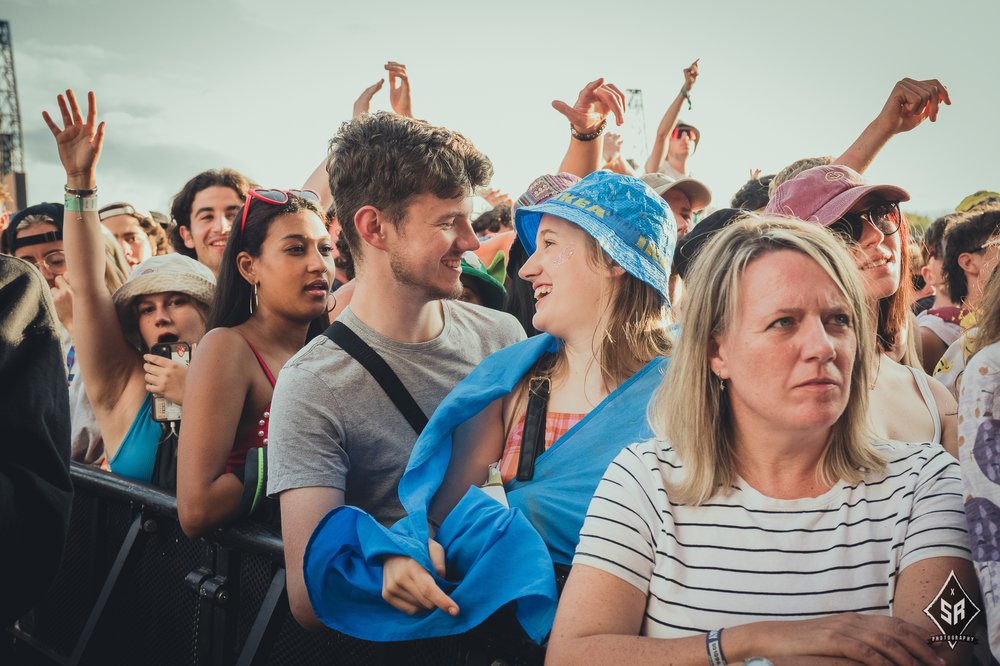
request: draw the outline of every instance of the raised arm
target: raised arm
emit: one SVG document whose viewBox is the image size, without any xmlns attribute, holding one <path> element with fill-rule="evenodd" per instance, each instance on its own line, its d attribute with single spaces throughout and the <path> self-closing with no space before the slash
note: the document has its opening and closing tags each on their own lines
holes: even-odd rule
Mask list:
<svg viewBox="0 0 1000 666">
<path fill-rule="evenodd" d="M 84 210 L 76 211 L 67 206 L 64 216 L 64 247 L 73 286 L 74 343 L 89 396 L 95 408 L 106 413 L 116 407 L 129 381 L 134 378 L 142 381 L 141 357 L 126 340 L 120 328 L 115 307 L 104 281 L 105 263 L 104 245 L 95 197 L 68 197 L 68 201 Z M 74 92 L 68 89 L 65 95 L 57 96 L 63 127 L 59 128 L 47 112 L 43 112 L 44 119 L 55 138 L 61 161 L 66 173 L 68 190 L 83 193 L 97 188 L 95 173 L 105 134 L 105 123 L 96 124 L 96 100 L 93 92 L 88 93 L 88 116 L 83 120 Z M 116 447 L 115 438 L 105 436 L 106 446 Z M 138 406 L 129 411 L 129 419 Z M 115 451 L 108 450 L 109 458 Z"/>
<path fill-rule="evenodd" d="M 653 173 L 659 171 L 661 165 L 667 154 L 668 142 L 671 133 L 676 125 L 683 102 L 688 99 L 691 91 L 697 80 L 699 59 L 696 59 L 691 65 L 683 70 L 684 84 L 663 115 L 657 128 L 650 154 L 645 165 L 646 173 Z"/>
<path fill-rule="evenodd" d="M 608 116 L 613 113 L 618 126 L 623 125 L 625 109 L 625 96 L 614 84 L 606 83 L 602 77 L 587 84 L 581 91 L 576 102 L 571 106 L 565 102 L 557 100 L 552 102 L 552 106 L 569 120 L 571 127 L 571 137 L 568 149 L 559 168 L 559 172 L 569 172 L 582 178 L 601 168 L 602 142 L 596 140 L 604 130 Z M 583 140 L 577 137 L 591 137 Z"/>
<path fill-rule="evenodd" d="M 320 201 L 318 205 L 321 211 L 326 211 L 333 202 L 332 194 L 329 183 L 328 164 L 330 157 L 329 152 L 316 167 L 303 184 L 302 189 L 315 191 L 320 196 Z"/>
<path fill-rule="evenodd" d="M 410 84 L 405 64 L 391 61 L 384 66 L 389 76 L 390 94 L 390 105 L 395 113 L 402 116 L 413 118 Z"/>
<path fill-rule="evenodd" d="M 921 81 L 905 78 L 896 83 L 879 114 L 862 132 L 850 147 L 841 155 L 835 159 L 833 163 L 847 166 L 861 173 L 865 171 L 882 149 L 894 135 L 912 130 L 926 119 L 936 122 L 941 102 L 950 106 L 951 102 L 947 88 L 936 79 Z"/>
<path fill-rule="evenodd" d="M 389 75 L 390 89 L 390 105 L 396 114 L 413 118 L 409 78 L 404 64 L 391 61 L 384 66 Z M 320 210 L 327 210 L 333 199 L 329 184 L 328 162 L 329 154 L 316 167 L 303 184 L 303 189 L 311 189 L 320 195 Z M 352 117 L 356 118 L 369 112 L 372 98 L 383 87 L 385 79 L 380 78 L 377 82 L 363 90 L 352 107 Z"/>
<path fill-rule="evenodd" d="M 634 172 L 632 168 L 624 158 L 621 151 L 623 141 L 622 136 L 616 133 L 608 133 L 604 135 L 603 150 L 603 160 L 604 164 L 603 169 L 608 170 L 625 175 L 633 175 Z"/>
</svg>

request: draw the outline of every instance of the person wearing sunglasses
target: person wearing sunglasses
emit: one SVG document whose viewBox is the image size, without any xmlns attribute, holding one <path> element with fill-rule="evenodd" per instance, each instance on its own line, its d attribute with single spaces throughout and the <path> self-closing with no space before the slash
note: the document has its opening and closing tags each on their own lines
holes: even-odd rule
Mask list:
<svg viewBox="0 0 1000 666">
<path fill-rule="evenodd" d="M 909 313 L 911 284 L 900 276 L 909 275 L 907 244 L 908 229 L 899 208 L 899 202 L 910 200 L 907 191 L 895 186 L 866 184 L 857 172 L 847 166 L 827 165 L 808 169 L 778 186 L 765 212 L 793 217 L 826 227 L 850 250 L 862 275 L 870 307 L 877 312 L 875 335 L 879 351 L 872 369 L 871 424 L 876 434 L 889 439 L 912 442 L 936 442 L 958 457 L 954 398 L 943 385 L 919 369 L 897 363 L 888 355 L 901 343 L 901 334 Z"/>
<path fill-rule="evenodd" d="M 183 341 L 195 346 L 204 334 L 206 315 L 215 290 L 215 278 L 205 266 L 190 258 L 176 254 L 153 257 L 135 267 L 126 283 L 111 295 L 105 283 L 106 264 L 103 234 L 98 215 L 96 169 L 104 138 L 104 123 L 96 123 L 96 97 L 90 92 L 87 117 L 83 117 L 73 92 L 57 96 L 62 123 L 61 129 L 46 111 L 42 115 L 54 137 L 67 178 L 63 223 L 66 262 L 73 277 L 73 324 L 76 359 L 101 432 L 110 470 L 117 474 L 145 482 L 154 481 L 154 469 L 162 442 L 173 436 L 169 428 L 152 419 L 152 394 L 161 395 L 176 403 L 183 403 L 186 366 L 159 356 L 146 354 L 155 343 Z"/>
<path fill-rule="evenodd" d="M 655 436 L 626 447 L 608 468 L 590 503 L 549 641 L 546 664 L 671 664 L 685 666 L 843 664 L 977 664 L 970 643 L 947 645 L 943 633 L 984 642 L 986 625 L 971 605 L 982 606 L 964 518 L 958 463 L 934 444 L 886 441 L 868 429 L 869 385 L 875 371 L 870 301 L 854 260 L 841 243 L 819 226 L 785 218 L 750 214 L 720 230 L 688 272 L 693 298 L 667 374 L 649 402 L 648 417 Z M 942 631 L 947 616 L 937 611 L 953 602 L 969 611 L 954 630 Z"/>
<path fill-rule="evenodd" d="M 356 271 L 352 301 L 336 321 L 383 359 L 419 411 L 429 416 L 444 396 L 486 356 L 523 338 L 522 329 L 512 316 L 459 301 L 462 254 L 479 246 L 469 218 L 474 187 L 487 184 L 492 174 L 492 163 L 466 139 L 453 131 L 395 114 L 381 112 L 362 116 L 344 124 L 331 143 L 329 182 L 344 240 L 349 244 Z M 420 427 L 406 417 L 368 369 L 329 334 L 315 338 L 285 364 L 274 388 L 268 438 L 268 495 L 279 498 L 290 606 L 296 621 L 308 628 L 319 628 L 302 575 L 302 557 L 314 528 L 331 509 L 346 504 L 360 508 L 388 525 L 405 515 L 396 489 Z"/>
<path fill-rule="evenodd" d="M 700 139 L 700 132 L 692 125 L 677 121 L 682 106 L 686 100 L 690 109 L 690 93 L 696 82 L 699 74 L 699 60 L 695 60 L 691 65 L 683 70 L 684 84 L 665 112 L 658 126 L 650 154 L 645 165 L 645 173 L 662 173 L 676 180 L 684 178 L 688 175 L 687 161 L 694 154 Z"/>
<path fill-rule="evenodd" d="M 229 238 L 220 268 L 217 291 L 208 322 L 209 333 L 205 336 L 190 369 L 185 391 L 188 404 L 178 448 L 177 500 L 180 525 L 192 539 L 214 528 L 250 514 L 263 504 L 263 448 L 268 446 L 272 391 L 283 366 L 308 340 L 326 329 L 327 296 L 334 276 L 333 246 L 320 209 L 318 193 L 308 190 L 250 189 Z"/>
</svg>

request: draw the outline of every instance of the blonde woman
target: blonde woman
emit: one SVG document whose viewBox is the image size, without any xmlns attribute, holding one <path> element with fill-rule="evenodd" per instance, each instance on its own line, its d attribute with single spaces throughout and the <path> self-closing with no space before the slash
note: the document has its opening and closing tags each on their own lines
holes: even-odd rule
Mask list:
<svg viewBox="0 0 1000 666">
<path fill-rule="evenodd" d="M 902 365 L 891 357 L 905 337 L 911 302 L 909 281 L 908 226 L 898 204 L 910 199 L 908 193 L 897 186 L 866 184 L 859 173 L 845 166 L 829 165 L 807 169 L 778 187 L 767 207 L 766 212 L 796 218 L 828 228 L 848 249 L 861 275 L 869 308 L 872 313 L 869 335 L 875 337 L 878 353 L 872 358 L 870 391 L 872 427 L 876 433 L 888 439 L 938 443 L 957 458 L 956 402 L 942 383 L 927 375 L 919 366 Z"/>
<path fill-rule="evenodd" d="M 795 221 L 752 217 L 730 225 L 698 256 L 690 279 L 691 291 L 702 296 L 688 302 L 685 324 L 666 379 L 649 406 L 656 438 L 627 447 L 610 466 L 591 503 L 549 643 L 548 663 L 661 663 L 713 665 L 743 661 L 749 664 L 867 663 L 969 663 L 965 649 L 927 641 L 941 632 L 924 612 L 953 571 L 972 602 L 980 603 L 965 530 L 957 463 L 938 446 L 881 441 L 865 433 L 873 343 L 864 291 L 851 258 L 840 243 L 819 227 Z"/>
</svg>

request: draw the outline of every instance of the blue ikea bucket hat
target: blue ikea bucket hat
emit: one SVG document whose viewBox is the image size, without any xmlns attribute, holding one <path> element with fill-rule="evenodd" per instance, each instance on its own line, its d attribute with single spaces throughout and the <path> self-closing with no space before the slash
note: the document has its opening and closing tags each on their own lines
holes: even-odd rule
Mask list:
<svg viewBox="0 0 1000 666">
<path fill-rule="evenodd" d="M 656 289 L 665 303 L 670 304 L 668 283 L 677 234 L 677 227 L 671 211 L 662 198 L 640 179 L 606 171 L 597 171 L 542 203 L 517 209 L 515 216 L 517 235 L 529 255 L 535 252 L 537 231 L 543 215 L 549 214 L 576 224 L 595 239 L 606 253 L 626 272 Z"/>
</svg>

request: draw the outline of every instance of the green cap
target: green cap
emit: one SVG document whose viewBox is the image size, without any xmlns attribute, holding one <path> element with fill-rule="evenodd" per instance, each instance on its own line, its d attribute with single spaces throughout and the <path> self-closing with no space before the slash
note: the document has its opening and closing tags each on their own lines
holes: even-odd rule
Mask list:
<svg viewBox="0 0 1000 666">
<path fill-rule="evenodd" d="M 506 270 L 506 258 L 503 251 L 498 251 L 488 268 L 472 251 L 465 253 L 461 260 L 461 270 L 463 275 L 475 279 L 475 285 L 470 285 L 480 297 L 485 307 L 498 310 L 502 308 L 506 290 L 503 283 Z"/>
</svg>

